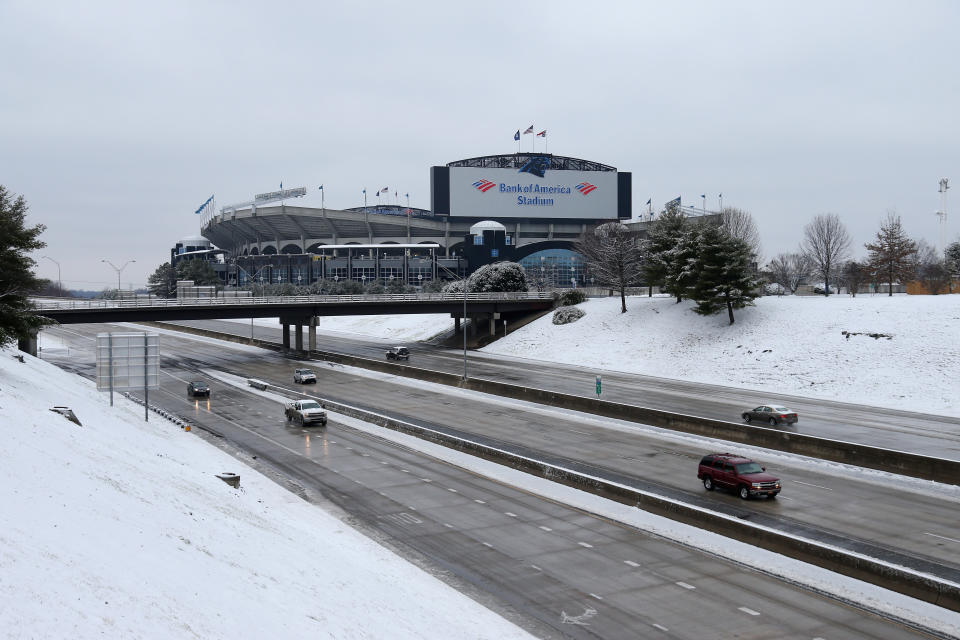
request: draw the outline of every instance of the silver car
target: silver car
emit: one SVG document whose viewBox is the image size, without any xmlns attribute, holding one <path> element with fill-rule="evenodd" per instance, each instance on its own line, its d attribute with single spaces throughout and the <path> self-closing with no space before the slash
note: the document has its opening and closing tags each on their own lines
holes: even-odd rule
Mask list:
<svg viewBox="0 0 960 640">
<path fill-rule="evenodd" d="M 799 421 L 797 412 L 778 404 L 768 404 L 759 406 L 751 410 L 745 411 L 742 415 L 743 420 L 748 423 L 754 420 L 766 422 L 772 426 L 776 426 L 782 424 L 795 424 Z"/>
</svg>

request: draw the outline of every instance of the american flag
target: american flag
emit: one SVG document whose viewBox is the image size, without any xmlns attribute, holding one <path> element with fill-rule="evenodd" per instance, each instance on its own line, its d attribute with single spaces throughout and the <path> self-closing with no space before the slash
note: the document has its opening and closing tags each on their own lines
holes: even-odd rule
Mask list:
<svg viewBox="0 0 960 640">
<path fill-rule="evenodd" d="M 530 125 L 530 127 L 526 129 L 523 133 L 524 133 L 524 135 L 533 133 L 534 131 L 534 126 L 532 125 Z"/>
<path fill-rule="evenodd" d="M 389 189 L 388 187 L 383 187 L 380 191 L 379 193 L 388 193 Z"/>
</svg>

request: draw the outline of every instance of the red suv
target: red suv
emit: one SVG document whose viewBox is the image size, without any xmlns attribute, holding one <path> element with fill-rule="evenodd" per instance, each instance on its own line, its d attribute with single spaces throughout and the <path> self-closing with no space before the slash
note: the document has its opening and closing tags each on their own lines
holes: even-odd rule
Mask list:
<svg viewBox="0 0 960 640">
<path fill-rule="evenodd" d="M 743 500 L 754 496 L 763 495 L 773 498 L 781 491 L 781 484 L 779 479 L 765 472 L 765 468 L 752 460 L 729 453 L 722 454 L 710 454 L 703 457 L 699 464 L 698 471 L 698 477 L 708 491 L 712 491 L 716 487 L 735 489 Z"/>
</svg>

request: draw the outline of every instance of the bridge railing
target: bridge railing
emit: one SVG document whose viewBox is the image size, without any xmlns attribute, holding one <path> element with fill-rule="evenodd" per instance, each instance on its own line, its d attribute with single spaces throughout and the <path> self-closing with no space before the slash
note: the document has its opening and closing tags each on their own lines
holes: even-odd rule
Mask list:
<svg viewBox="0 0 960 640">
<path fill-rule="evenodd" d="M 395 302 L 399 301 L 420 302 L 440 301 L 451 302 L 462 302 L 465 297 L 463 293 L 412 293 L 408 294 L 369 294 L 245 297 L 177 298 L 170 299 L 152 298 L 109 299 L 33 298 L 33 302 L 37 310 L 103 309 L 154 308 L 197 306 L 240 306 L 263 305 L 316 304 L 335 304 L 365 302 Z M 544 300 L 553 298 L 550 292 L 489 292 L 485 293 L 466 293 L 467 302 L 505 301 L 512 300 Z"/>
</svg>

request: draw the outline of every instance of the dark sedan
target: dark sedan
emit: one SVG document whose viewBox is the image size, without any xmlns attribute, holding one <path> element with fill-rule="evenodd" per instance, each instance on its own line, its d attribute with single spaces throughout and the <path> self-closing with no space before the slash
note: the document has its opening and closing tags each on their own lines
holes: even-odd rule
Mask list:
<svg viewBox="0 0 960 640">
<path fill-rule="evenodd" d="M 208 385 L 201 381 L 190 381 L 187 386 L 187 394 L 192 397 L 201 396 L 210 397 L 210 389 Z"/>
<path fill-rule="evenodd" d="M 754 420 L 758 420 L 766 422 L 772 426 L 783 424 L 796 424 L 798 421 L 798 415 L 795 411 L 777 404 L 759 406 L 742 414 L 743 420 L 747 422 Z"/>
</svg>

